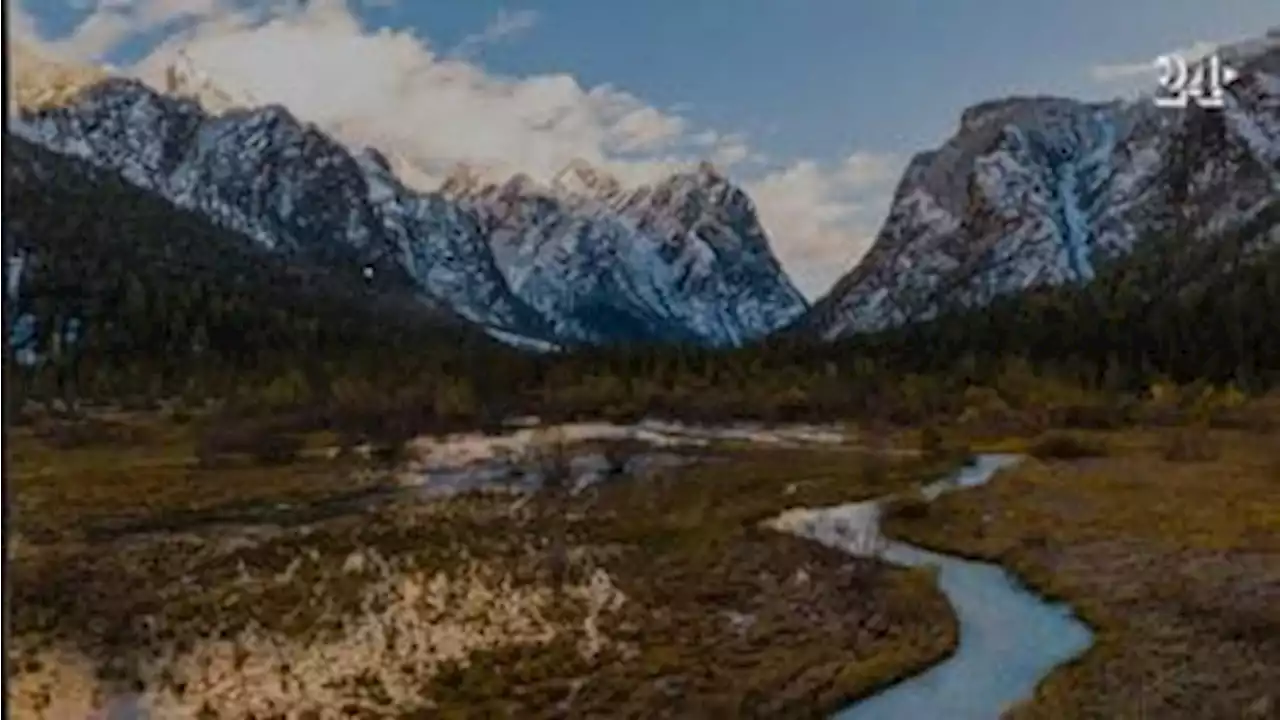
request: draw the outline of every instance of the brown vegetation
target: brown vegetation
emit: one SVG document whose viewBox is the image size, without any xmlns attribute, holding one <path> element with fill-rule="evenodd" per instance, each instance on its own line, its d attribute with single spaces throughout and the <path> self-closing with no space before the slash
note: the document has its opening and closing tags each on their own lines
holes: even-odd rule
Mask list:
<svg viewBox="0 0 1280 720">
<path fill-rule="evenodd" d="M 1102 439 L 1071 432 L 1051 432 L 1033 441 L 1028 450 L 1029 454 L 1043 460 L 1055 459 L 1066 460 L 1100 457 L 1107 455 L 1107 449 Z"/>
<path fill-rule="evenodd" d="M 1009 713 L 1011 718 L 1269 718 L 1280 700 L 1280 468 L 1280 442 L 1274 434 L 1172 429 L 1112 435 L 1113 454 L 1084 463 L 1051 459 L 1045 463 L 1032 461 L 983 487 L 939 499 L 924 522 L 906 513 L 890 518 L 887 531 L 922 545 L 998 561 L 1021 575 L 1035 589 L 1068 602 L 1096 631 L 1096 645 L 1079 661 L 1052 673 L 1030 702 Z M 1198 447 L 1217 447 L 1222 455 L 1212 462 L 1188 463 L 1181 460 L 1201 458 Z"/>
<path fill-rule="evenodd" d="M 853 450 L 739 449 L 720 459 L 647 479 L 619 478 L 583 495 L 568 495 L 554 482 L 542 501 L 525 505 L 500 496 L 467 496 L 437 502 L 384 504 L 369 512 L 345 512 L 296 524 L 290 514 L 373 482 L 377 471 L 355 456 L 333 459 L 319 450 L 328 438 L 311 437 L 297 462 L 283 467 L 236 461 L 215 472 L 198 467 L 199 425 L 147 424 L 143 416 L 118 415 L 112 422 L 150 428 L 149 441 L 107 452 L 92 443 L 65 452 L 43 443 L 31 425 L 14 434 L 16 517 L 23 542 L 11 568 L 16 699 L 29 713 L 48 700 L 44 718 L 77 711 L 65 702 L 92 702 L 93 693 L 140 689 L 169 717 L 194 712 L 207 702 L 228 718 L 296 711 L 426 712 L 444 717 L 515 713 L 522 717 L 822 716 L 849 699 L 924 668 L 950 651 L 956 639 L 950 610 L 927 575 L 890 568 L 757 527 L 760 521 L 789 506 L 861 500 L 938 475 L 946 465 L 887 455 L 871 464 Z M 197 520 L 253 506 L 295 508 L 267 517 L 247 515 L 213 528 Z M 563 468 L 563 448 L 544 457 L 548 469 Z"/>
</svg>

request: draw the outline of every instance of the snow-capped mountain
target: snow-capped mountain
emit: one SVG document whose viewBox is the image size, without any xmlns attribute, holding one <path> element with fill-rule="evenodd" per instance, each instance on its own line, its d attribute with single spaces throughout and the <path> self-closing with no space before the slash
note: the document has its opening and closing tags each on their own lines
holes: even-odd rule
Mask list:
<svg viewBox="0 0 1280 720">
<path fill-rule="evenodd" d="M 219 115 L 208 115 L 195 100 L 164 95 L 135 80 L 109 79 L 86 90 L 67 105 L 22 114 L 13 131 L 52 150 L 120 171 L 129 182 L 162 195 L 180 207 L 193 209 L 280 252 L 297 253 L 342 272 L 357 273 L 370 266 L 380 282 L 416 283 L 426 300 L 442 302 L 466 318 L 485 324 L 525 327 L 535 316 L 509 293 L 495 269 L 474 262 L 473 241 L 466 233 L 467 218 L 436 212 L 444 203 L 437 198 L 405 196 L 392 177 L 380 180 L 343 146 L 314 127 L 301 123 L 281 106 L 229 110 Z"/>
<path fill-rule="evenodd" d="M 1203 238 L 1239 225 L 1280 195 L 1280 38 L 1221 49 L 1221 56 L 1242 74 L 1228 89 L 1225 110 L 1161 110 L 1148 100 L 1094 104 L 1052 97 L 1021 97 L 979 104 L 963 112 L 957 133 L 940 148 L 915 156 L 900 181 L 887 219 L 869 253 L 819 301 L 801 323 L 830 339 L 934 316 L 943 309 L 984 304 L 995 297 L 1036 285 L 1089 280 L 1098 264 L 1125 253 L 1137 241 L 1152 234 L 1176 232 Z"/>
<path fill-rule="evenodd" d="M 252 94 L 243 90 L 232 91 L 219 84 L 201 70 L 184 50 L 179 49 L 171 60 L 164 64 L 157 81 L 151 85 L 169 96 L 186 98 L 195 101 L 207 112 L 215 114 L 238 108 L 249 108 L 262 105 Z"/>
<path fill-rule="evenodd" d="M 403 183 L 381 152 L 353 148 L 280 106 L 243 107 L 253 99 L 224 92 L 184 62 L 164 71 L 163 92 L 134 79 L 110 78 L 59 96 L 60 102 L 19 109 L 12 131 L 51 150 L 119 171 L 129 182 L 162 195 L 180 207 L 195 210 L 282 253 L 295 253 L 349 274 L 372 269 L 379 282 L 408 283 L 430 304 L 440 304 L 508 339 L 578 343 L 669 340 L 731 346 L 764 335 L 801 315 L 806 306 L 772 253 L 746 196 L 708 166 L 655 185 L 624 192 L 616 182 L 596 173 L 596 185 L 541 187 L 519 176 L 500 186 L 461 185 L 454 177 L 438 192 L 424 192 Z M 595 172 L 576 164 L 571 175 L 583 182 Z"/>
<path fill-rule="evenodd" d="M 555 323 L 555 335 L 587 342 L 624 341 L 635 336 L 733 346 L 761 336 L 799 316 L 807 306 L 771 251 L 750 199 L 708 163 L 655 184 L 627 190 L 614 178 L 580 161 L 563 170 L 548 188 L 520 175 L 503 184 L 485 184 L 463 167 L 445 182 L 442 192 L 479 214 L 497 263 L 515 293 Z"/>
</svg>

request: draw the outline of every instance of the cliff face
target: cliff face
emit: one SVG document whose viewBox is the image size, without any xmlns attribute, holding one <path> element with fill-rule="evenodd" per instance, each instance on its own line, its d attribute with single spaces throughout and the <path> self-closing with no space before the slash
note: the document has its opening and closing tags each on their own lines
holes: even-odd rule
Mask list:
<svg viewBox="0 0 1280 720">
<path fill-rule="evenodd" d="M 1097 264 L 1125 253 L 1141 238 L 1172 231 L 1205 242 L 1249 220 L 1280 193 L 1280 51 L 1276 42 L 1262 42 L 1222 51 L 1242 75 L 1230 86 L 1225 110 L 1160 110 L 1147 100 L 1130 103 L 1088 104 L 1062 98 L 1024 97 L 985 103 L 964 111 L 956 134 L 939 149 L 915 156 L 900 182 L 887 220 L 868 255 L 820 301 L 803 321 L 803 326 L 829 339 L 931 317 L 947 307 L 981 305 L 996 297 L 1038 284 L 1088 281 Z"/>
<path fill-rule="evenodd" d="M 807 306 L 772 253 L 749 198 L 708 164 L 653 185 L 626 190 L 614 179 L 580 162 L 562 171 L 552 187 L 544 188 L 521 176 L 501 185 L 483 185 L 461 172 L 445 183 L 444 192 L 478 214 L 498 265 L 515 293 L 553 321 L 557 335 L 589 342 L 627 341 L 641 336 L 712 345 L 735 345 L 764 335 L 798 317 Z"/>
</svg>

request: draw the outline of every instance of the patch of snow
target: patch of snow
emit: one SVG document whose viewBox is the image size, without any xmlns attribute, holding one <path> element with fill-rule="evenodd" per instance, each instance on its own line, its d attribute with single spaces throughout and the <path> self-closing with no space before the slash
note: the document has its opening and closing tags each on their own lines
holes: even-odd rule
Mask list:
<svg viewBox="0 0 1280 720">
<path fill-rule="evenodd" d="M 486 334 L 508 345 L 522 349 L 543 353 L 560 352 L 561 347 L 549 341 L 520 335 L 515 333 L 495 328 L 486 328 Z"/>
<path fill-rule="evenodd" d="M 476 490 L 523 493 L 538 488 L 537 455 L 556 444 L 569 447 L 586 442 L 635 442 L 654 449 L 696 448 L 727 440 L 785 447 L 840 444 L 849 439 L 837 426 L 797 425 L 769 426 L 747 423 L 718 426 L 701 426 L 650 419 L 633 424 L 589 422 L 543 426 L 528 417 L 519 426 L 500 434 L 465 433 L 417 438 L 408 445 L 410 459 L 399 473 L 402 486 L 421 488 L 427 496 L 438 497 Z M 596 452 L 570 457 L 570 470 L 576 490 L 582 490 L 603 479 L 611 469 L 605 458 Z M 686 462 L 688 458 L 669 452 L 642 452 L 630 457 L 618 471 L 632 475 L 642 475 Z"/>
</svg>

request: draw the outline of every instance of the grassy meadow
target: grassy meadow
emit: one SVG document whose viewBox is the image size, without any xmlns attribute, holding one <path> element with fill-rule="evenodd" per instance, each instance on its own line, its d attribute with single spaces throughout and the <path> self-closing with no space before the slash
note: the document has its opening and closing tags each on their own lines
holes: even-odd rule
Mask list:
<svg viewBox="0 0 1280 720">
<path fill-rule="evenodd" d="M 1280 434 L 1269 428 L 1231 429 L 1198 426 L 1052 433 L 1019 444 L 1034 457 L 1002 473 L 987 486 L 945 496 L 931 505 L 899 513 L 888 520 L 887 533 L 937 550 L 994 561 L 1010 569 L 1035 591 L 1066 602 L 1095 630 L 1095 644 L 1081 659 L 1050 674 L 1032 699 L 1007 714 L 1015 720 L 1081 718 L 1264 718 L 1280 714 Z"/>
<path fill-rule="evenodd" d="M 643 477 L 614 479 L 578 495 L 539 495 L 526 502 L 512 496 L 476 494 L 426 502 L 408 495 L 369 505 L 333 503 L 363 492 L 391 492 L 397 475 L 388 463 L 331 447 L 333 438 L 317 433 L 296 438 L 289 453 L 209 453 L 199 417 L 181 422 L 144 413 L 112 413 L 73 421 L 46 419 L 15 429 L 9 437 L 17 542 L 11 565 L 14 607 L 10 652 L 15 716 L 39 718 L 82 716 L 108 696 L 143 692 L 161 717 L 227 717 L 816 717 L 941 659 L 957 642 L 952 613 L 927 573 L 896 569 L 759 528 L 760 521 L 788 507 L 860 500 L 941 475 L 953 466 L 951 457 L 869 453 L 851 446 L 786 449 L 727 443 L 697 450 L 710 458 Z"/>
</svg>

